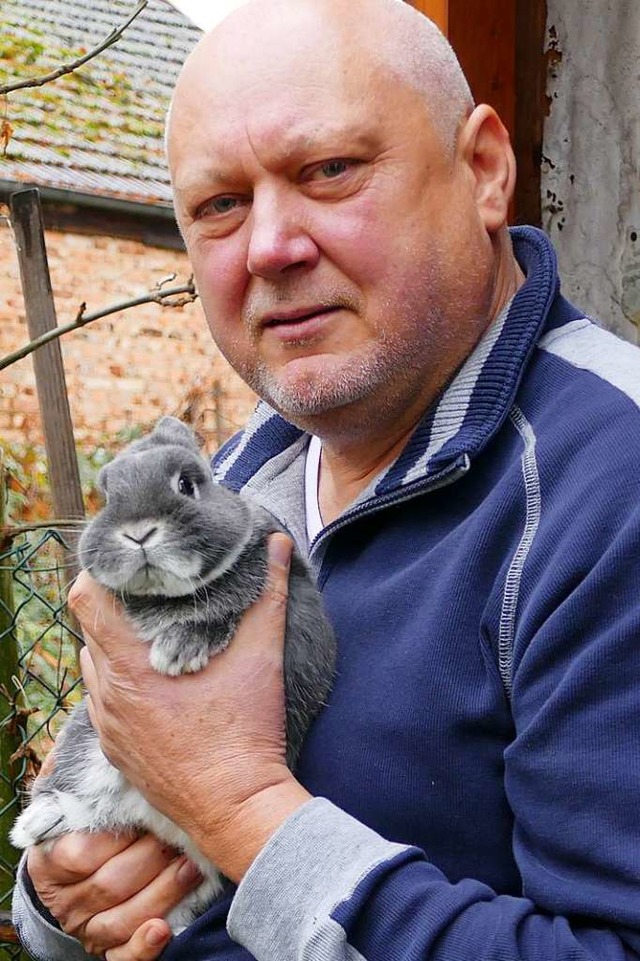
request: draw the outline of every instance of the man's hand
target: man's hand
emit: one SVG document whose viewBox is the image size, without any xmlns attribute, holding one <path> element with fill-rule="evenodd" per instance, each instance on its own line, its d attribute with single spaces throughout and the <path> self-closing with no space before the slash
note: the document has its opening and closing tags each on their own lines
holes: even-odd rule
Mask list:
<svg viewBox="0 0 640 961">
<path fill-rule="evenodd" d="M 203 671 L 178 677 L 164 677 L 150 668 L 147 645 L 141 642 L 113 598 L 85 574 L 80 574 L 68 602 L 84 628 L 88 648 L 82 652 L 83 671 L 91 702 L 90 713 L 106 755 L 153 805 L 182 827 L 204 853 L 228 877 L 238 882 L 275 829 L 310 797 L 286 769 L 282 665 L 291 542 L 281 534 L 270 537 L 269 585 L 265 594 L 245 616 L 228 650 L 214 656 Z"/>
<path fill-rule="evenodd" d="M 191 862 L 149 834 L 137 839 L 100 834 L 91 835 L 75 833 L 62 837 L 50 848 L 41 845 L 29 848 L 27 864 L 30 877 L 41 901 L 58 920 L 65 932 L 77 938 L 89 953 L 106 957 L 108 961 L 155 961 L 170 939 L 171 931 L 162 917 L 180 902 L 200 881 L 201 877 Z"/>
</svg>

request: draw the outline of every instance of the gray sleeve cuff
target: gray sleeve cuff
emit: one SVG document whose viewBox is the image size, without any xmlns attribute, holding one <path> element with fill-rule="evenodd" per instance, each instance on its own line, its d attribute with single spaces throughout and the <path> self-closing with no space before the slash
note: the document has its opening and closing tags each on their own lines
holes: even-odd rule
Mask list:
<svg viewBox="0 0 640 961">
<path fill-rule="evenodd" d="M 244 947 L 259 961 L 278 961 L 285 958 L 309 959 L 340 956 L 331 951 L 318 950 L 321 944 L 328 948 L 327 941 L 333 941 L 331 913 L 334 907 L 351 895 L 361 880 L 378 865 L 407 850 L 406 846 L 389 842 L 324 799 L 315 797 L 287 819 L 260 853 L 243 879 L 232 902 L 227 925 L 230 936 Z"/>
<path fill-rule="evenodd" d="M 88 961 L 92 957 L 86 953 L 79 942 L 52 925 L 39 914 L 29 897 L 24 884 L 23 873 L 25 858 L 23 856 L 17 876 L 13 894 L 12 912 L 14 924 L 23 945 L 36 961 Z"/>
</svg>

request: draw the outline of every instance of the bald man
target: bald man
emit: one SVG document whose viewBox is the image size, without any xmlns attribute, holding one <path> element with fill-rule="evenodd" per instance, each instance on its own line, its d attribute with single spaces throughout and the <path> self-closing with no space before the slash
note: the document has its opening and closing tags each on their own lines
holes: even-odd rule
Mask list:
<svg viewBox="0 0 640 961">
<path fill-rule="evenodd" d="M 537 230 L 505 226 L 516 174 L 507 134 L 492 108 L 474 105 L 451 48 L 428 20 L 396 0 L 275 0 L 247 4 L 204 38 L 184 67 L 173 101 L 167 139 L 177 214 L 213 338 L 233 366 L 264 399 L 250 423 L 213 460 L 218 481 L 257 498 L 280 519 L 309 558 L 339 641 L 338 673 L 331 699 L 311 731 L 295 774 L 284 764 L 281 656 L 289 545 L 281 536 L 272 541 L 270 593 L 246 616 L 230 648 L 198 675 L 171 679 L 153 674 L 141 644 L 110 599 L 84 574 L 69 598 L 88 635 L 83 668 L 105 754 L 155 805 L 187 831 L 231 883 L 211 909 L 171 943 L 163 916 L 198 880 L 192 865 L 151 838 L 66 837 L 49 850 L 32 849 L 16 890 L 15 916 L 24 941 L 37 959 L 73 961 L 94 953 L 115 961 L 185 961 L 473 961 L 615 961 L 640 957 L 640 770 L 637 727 L 640 614 L 637 598 L 640 482 L 639 352 L 600 329 L 562 298 L 550 242 Z"/>
</svg>

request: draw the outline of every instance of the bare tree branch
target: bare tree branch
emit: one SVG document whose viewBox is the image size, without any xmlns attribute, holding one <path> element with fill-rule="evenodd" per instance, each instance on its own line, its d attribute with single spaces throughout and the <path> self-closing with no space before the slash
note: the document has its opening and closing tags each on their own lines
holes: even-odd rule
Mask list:
<svg viewBox="0 0 640 961">
<path fill-rule="evenodd" d="M 0 549 L 4 550 L 12 539 L 22 534 L 43 529 L 55 529 L 60 528 L 67 529 L 76 528 L 79 530 L 87 523 L 86 519 L 70 518 L 72 519 L 49 519 L 28 524 L 15 526 L 9 525 L 0 527 Z"/>
<path fill-rule="evenodd" d="M 121 26 L 113 29 L 109 35 L 97 46 L 81 57 L 71 62 L 64 64 L 42 77 L 22 80 L 0 86 L 0 96 L 21 89 L 42 86 L 74 71 L 115 43 L 127 28 L 148 4 L 148 0 L 141 0 L 137 8 Z"/>
<path fill-rule="evenodd" d="M 86 304 L 82 304 L 74 321 L 51 330 L 13 352 L 0 359 L 0 371 L 33 352 L 40 347 L 63 335 L 111 314 L 136 306 L 153 302 L 170 307 L 179 307 L 196 300 L 198 295 L 191 276 L 187 284 L 173 288 L 162 290 L 162 285 L 168 281 L 175 279 L 175 274 L 163 280 L 149 293 L 133 299 L 112 305 L 106 308 L 89 314 L 85 314 Z"/>
</svg>

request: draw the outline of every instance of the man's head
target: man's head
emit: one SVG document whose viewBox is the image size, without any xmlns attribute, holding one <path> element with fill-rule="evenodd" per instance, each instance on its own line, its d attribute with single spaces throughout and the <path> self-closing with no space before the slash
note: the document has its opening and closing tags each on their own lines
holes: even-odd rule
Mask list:
<svg viewBox="0 0 640 961">
<path fill-rule="evenodd" d="M 289 418 L 321 434 L 405 415 L 415 420 L 470 351 L 505 293 L 499 287 L 507 260 L 504 227 L 513 181 L 513 159 L 504 129 L 490 107 L 474 108 L 468 86 L 446 41 L 426 18 L 396 0 L 253 0 L 202 40 L 188 61 L 176 89 L 167 137 L 177 213 L 214 340 L 244 379 Z"/>
</svg>

